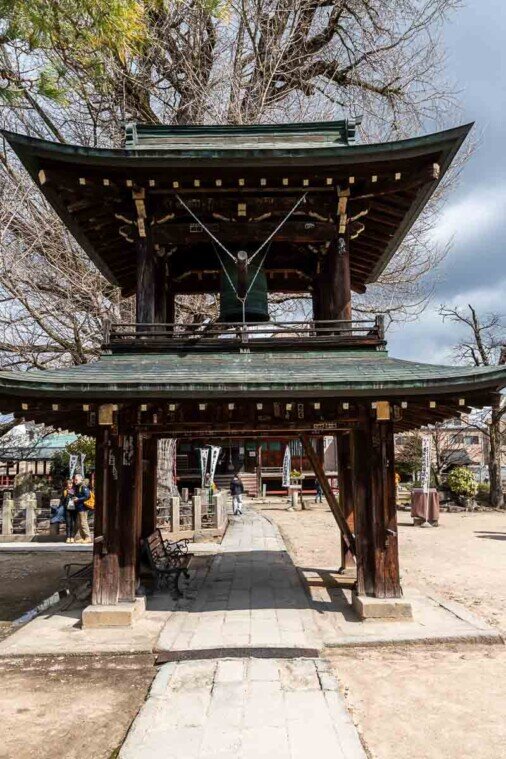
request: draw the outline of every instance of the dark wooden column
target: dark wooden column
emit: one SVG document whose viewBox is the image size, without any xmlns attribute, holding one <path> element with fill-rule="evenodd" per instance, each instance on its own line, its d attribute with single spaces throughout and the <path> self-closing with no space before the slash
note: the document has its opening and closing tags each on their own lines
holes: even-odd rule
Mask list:
<svg viewBox="0 0 506 759">
<path fill-rule="evenodd" d="M 320 268 L 320 272 L 315 278 L 313 285 L 313 310 L 317 309 L 318 313 L 314 318 L 325 320 L 351 320 L 352 313 L 351 306 L 351 287 L 349 253 L 348 237 L 346 233 L 335 238 L 332 242 L 327 252 L 323 257 Z"/>
<path fill-rule="evenodd" d="M 350 552 L 354 554 L 356 549 L 354 536 L 349 528 L 340 506 L 333 492 L 318 455 L 313 446 L 309 435 L 302 435 L 301 439 L 306 455 L 321 486 L 324 495 L 340 530 L 343 538 Z"/>
<path fill-rule="evenodd" d="M 142 488 L 142 437 L 135 429 L 133 424 L 128 432 L 119 436 L 121 457 L 118 470 L 118 498 L 120 515 L 119 532 L 120 549 L 119 554 L 119 601 L 134 601 L 137 584 L 137 575 L 139 544 L 141 529 Z"/>
<path fill-rule="evenodd" d="M 155 254 L 155 270 L 154 275 L 155 279 L 154 288 L 154 321 L 158 324 L 162 324 L 166 322 L 167 300 L 167 268 L 165 259 Z"/>
<path fill-rule="evenodd" d="M 369 410 L 364 406 L 361 411 L 359 425 L 352 433 L 352 450 L 354 499 L 357 572 L 357 592 L 361 595 L 369 595 L 379 597 L 400 597 L 402 593 L 400 585 L 395 500 L 394 460 L 393 455 L 393 426 L 391 421 L 376 421 Z"/>
<path fill-rule="evenodd" d="M 141 539 L 148 536 L 156 529 L 157 495 L 157 474 L 158 446 L 156 438 L 148 438 L 144 440 L 143 449 L 143 489 L 142 506 L 141 529 Z"/>
<path fill-rule="evenodd" d="M 153 323 L 155 320 L 155 284 L 157 267 L 155 257 L 155 252 L 152 243 L 150 232 L 146 229 L 146 236 L 138 239 L 136 244 L 137 252 L 137 277 L 136 300 L 136 323 Z"/>
<path fill-rule="evenodd" d="M 351 442 L 349 433 L 340 432 L 336 436 L 339 490 L 340 506 L 351 532 L 355 534 L 354 506 L 353 493 L 353 476 L 351 460 Z M 355 568 L 355 558 L 341 536 L 341 570 Z"/>
<path fill-rule="evenodd" d="M 120 457 L 117 436 L 112 434 L 108 427 L 98 433 L 96 444 L 95 503 L 95 516 L 93 558 L 93 572 L 92 603 L 99 605 L 117 604 L 119 596 L 119 539 L 118 464 Z"/>
</svg>

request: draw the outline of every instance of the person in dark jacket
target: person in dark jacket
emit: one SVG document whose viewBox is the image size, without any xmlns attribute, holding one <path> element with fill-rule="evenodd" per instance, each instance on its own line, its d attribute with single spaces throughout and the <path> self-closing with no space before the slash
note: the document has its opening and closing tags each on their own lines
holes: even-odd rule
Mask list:
<svg viewBox="0 0 506 759">
<path fill-rule="evenodd" d="M 77 528 L 76 537 L 74 542 L 79 543 L 91 543 L 91 535 L 88 520 L 88 510 L 86 506 L 86 502 L 90 497 L 90 490 L 83 482 L 83 477 L 80 475 L 74 475 L 73 481 L 74 487 L 74 502 L 77 514 Z"/>
<path fill-rule="evenodd" d="M 234 515 L 242 515 L 242 498 L 244 491 L 244 487 L 240 477 L 236 474 L 231 481 L 230 486 L 230 492 L 232 496 L 233 504 L 233 511 Z"/>
<path fill-rule="evenodd" d="M 73 481 L 70 479 L 66 481 L 60 502 L 64 509 L 66 528 L 66 543 L 72 543 L 76 541 L 74 537 L 76 531 L 77 513 L 74 501 L 74 492 Z"/>
</svg>

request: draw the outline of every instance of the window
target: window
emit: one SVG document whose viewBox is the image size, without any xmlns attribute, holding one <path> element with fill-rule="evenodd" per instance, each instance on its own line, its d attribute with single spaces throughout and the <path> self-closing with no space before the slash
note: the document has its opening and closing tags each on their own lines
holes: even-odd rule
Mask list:
<svg viewBox="0 0 506 759">
<path fill-rule="evenodd" d="M 479 436 L 477 435 L 466 435 L 468 436 L 464 436 L 464 444 L 467 445 L 479 445 Z"/>
</svg>

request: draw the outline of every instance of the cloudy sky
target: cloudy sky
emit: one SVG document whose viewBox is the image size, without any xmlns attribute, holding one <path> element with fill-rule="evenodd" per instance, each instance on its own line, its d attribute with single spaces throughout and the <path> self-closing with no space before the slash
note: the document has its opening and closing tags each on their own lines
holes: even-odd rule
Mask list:
<svg viewBox="0 0 506 759">
<path fill-rule="evenodd" d="M 440 304 L 465 305 L 470 303 L 480 311 L 506 314 L 506 57 L 504 50 L 506 35 L 506 0 L 468 0 L 467 6 L 457 11 L 445 34 L 449 74 L 457 84 L 462 105 L 462 114 L 456 114 L 456 123 L 475 121 L 475 140 L 478 144 L 472 157 L 465 166 L 458 185 L 447 202 L 435 234 L 439 242 L 452 241 L 452 247 L 438 274 L 438 280 L 430 306 L 418 321 L 398 328 L 389 337 L 390 355 L 433 363 L 452 363 L 451 345 L 456 341 L 456 326 L 441 321 L 438 311 Z"/>
</svg>

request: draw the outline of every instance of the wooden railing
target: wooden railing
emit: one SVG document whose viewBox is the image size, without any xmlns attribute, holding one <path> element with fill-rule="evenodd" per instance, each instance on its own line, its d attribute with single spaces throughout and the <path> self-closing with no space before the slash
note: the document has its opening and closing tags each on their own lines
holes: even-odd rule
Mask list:
<svg viewBox="0 0 506 759">
<path fill-rule="evenodd" d="M 194 348 L 199 349 L 223 349 L 268 347 L 272 349 L 287 347 L 301 347 L 305 344 L 309 347 L 314 345 L 332 347 L 342 345 L 358 346 L 363 345 L 378 345 L 384 343 L 384 315 L 377 315 L 375 319 L 361 320 L 341 320 L 239 323 L 227 323 L 217 322 L 184 324 L 166 323 L 122 323 L 107 325 L 104 331 L 104 348 L 115 351 L 130 350 L 173 350 Z"/>
</svg>

